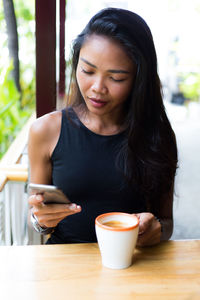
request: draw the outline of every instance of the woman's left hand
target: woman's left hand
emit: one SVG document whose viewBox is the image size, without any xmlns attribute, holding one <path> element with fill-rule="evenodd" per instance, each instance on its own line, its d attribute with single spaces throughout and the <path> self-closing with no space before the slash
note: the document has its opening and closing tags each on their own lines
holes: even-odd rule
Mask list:
<svg viewBox="0 0 200 300">
<path fill-rule="evenodd" d="M 156 219 L 154 215 L 150 213 L 139 213 L 135 215 L 139 218 L 139 232 L 138 236 L 137 245 L 141 247 L 154 245 L 159 243 L 161 239 L 161 226 L 160 222 Z"/>
</svg>

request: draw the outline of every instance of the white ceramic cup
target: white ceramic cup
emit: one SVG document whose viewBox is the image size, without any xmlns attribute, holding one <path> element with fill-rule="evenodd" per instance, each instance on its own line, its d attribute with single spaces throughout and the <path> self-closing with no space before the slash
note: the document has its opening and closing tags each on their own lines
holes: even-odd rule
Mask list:
<svg viewBox="0 0 200 300">
<path fill-rule="evenodd" d="M 113 212 L 100 215 L 95 219 L 95 228 L 103 265 L 109 268 L 116 269 L 121 269 L 129 267 L 132 263 L 133 254 L 137 240 L 139 227 L 139 219 L 134 215 L 125 213 L 117 212 Z M 114 225 L 112 224 L 114 220 Z"/>
</svg>

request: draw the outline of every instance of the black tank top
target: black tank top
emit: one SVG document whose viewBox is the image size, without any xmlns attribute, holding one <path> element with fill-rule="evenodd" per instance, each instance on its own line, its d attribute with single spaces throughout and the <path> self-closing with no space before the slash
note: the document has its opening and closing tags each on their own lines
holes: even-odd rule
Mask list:
<svg viewBox="0 0 200 300">
<path fill-rule="evenodd" d="M 96 242 L 95 227 L 94 222 L 96 217 L 100 214 L 113 211 L 118 211 L 130 213 L 135 213 L 145 211 L 145 206 L 144 201 L 139 195 L 134 188 L 131 187 L 126 183 L 122 173 L 116 166 L 115 160 L 121 144 L 125 136 L 125 132 L 109 136 L 102 136 L 91 131 L 81 123 L 77 116 L 72 108 L 67 111 L 62 109 L 62 119 L 60 136 L 52 155 L 52 183 L 62 189 L 72 203 L 75 203 L 82 206 L 82 212 L 67 217 L 58 224 L 48 243 L 69 243 Z"/>
</svg>

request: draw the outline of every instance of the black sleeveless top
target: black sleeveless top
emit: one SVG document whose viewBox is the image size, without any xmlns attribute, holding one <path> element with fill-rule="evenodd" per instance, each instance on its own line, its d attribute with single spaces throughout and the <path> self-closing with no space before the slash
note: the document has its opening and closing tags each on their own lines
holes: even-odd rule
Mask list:
<svg viewBox="0 0 200 300">
<path fill-rule="evenodd" d="M 118 211 L 130 213 L 142 212 L 146 210 L 144 201 L 134 188 L 131 187 L 126 183 L 122 173 L 116 166 L 115 160 L 120 146 L 125 136 L 125 132 L 109 136 L 104 136 L 96 134 L 83 125 L 71 107 L 68 111 L 62 109 L 62 119 L 60 136 L 52 155 L 52 183 L 62 189 L 72 203 L 76 203 L 82 207 L 82 212 L 67 217 L 58 224 L 48 243 L 69 243 L 96 242 L 95 227 L 94 222 L 96 217 L 100 214 L 113 211 Z"/>
</svg>

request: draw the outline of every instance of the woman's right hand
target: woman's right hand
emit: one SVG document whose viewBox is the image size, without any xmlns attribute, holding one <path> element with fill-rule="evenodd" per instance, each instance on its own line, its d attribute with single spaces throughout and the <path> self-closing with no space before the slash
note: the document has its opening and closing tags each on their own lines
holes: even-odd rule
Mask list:
<svg viewBox="0 0 200 300">
<path fill-rule="evenodd" d="M 77 213 L 81 211 L 81 207 L 80 206 L 73 203 L 69 204 L 44 204 L 43 201 L 44 200 L 42 195 L 38 194 L 36 195 L 32 195 L 30 196 L 28 201 L 31 208 L 32 213 L 36 216 L 38 222 L 41 227 L 56 227 L 57 224 L 66 217 L 73 214 Z"/>
</svg>

